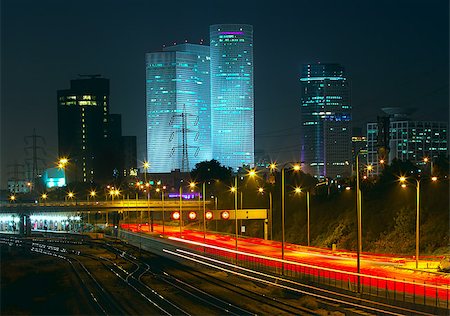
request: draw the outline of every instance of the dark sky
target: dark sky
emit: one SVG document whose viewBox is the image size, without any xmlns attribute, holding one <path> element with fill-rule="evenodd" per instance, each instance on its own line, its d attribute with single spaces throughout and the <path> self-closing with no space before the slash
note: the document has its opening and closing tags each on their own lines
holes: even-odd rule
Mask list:
<svg viewBox="0 0 450 316">
<path fill-rule="evenodd" d="M 78 74 L 101 74 L 111 80 L 111 113 L 122 114 L 124 135 L 138 135 L 138 159 L 145 159 L 145 52 L 161 50 L 162 46 L 186 41 L 197 43 L 202 39 L 209 43 L 209 25 L 220 23 L 245 23 L 254 25 L 255 121 L 256 149 L 263 149 L 274 159 L 287 159 L 294 160 L 298 157 L 299 97 L 299 73 L 301 64 L 311 62 L 337 62 L 345 66 L 352 83 L 352 98 L 354 125 L 362 127 L 367 121 L 374 121 L 381 107 L 392 106 L 417 107 L 416 119 L 449 120 L 449 4 L 448 0 L 324 1 L 223 1 L 79 0 L 75 1 L 1 0 L 1 169 L 2 185 L 7 175 L 7 164 L 24 161 L 24 136 L 33 134 L 33 128 L 46 139 L 47 160 L 49 164 L 57 158 L 57 127 L 56 90 L 68 88 L 70 79 L 76 78 Z"/>
</svg>

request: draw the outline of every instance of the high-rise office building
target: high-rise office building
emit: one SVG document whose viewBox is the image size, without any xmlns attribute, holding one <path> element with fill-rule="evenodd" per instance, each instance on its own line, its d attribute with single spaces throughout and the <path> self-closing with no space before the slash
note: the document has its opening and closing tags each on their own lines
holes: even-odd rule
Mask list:
<svg viewBox="0 0 450 316">
<path fill-rule="evenodd" d="M 367 163 L 373 166 L 374 174 L 379 174 L 382 169 L 380 161 L 383 157 L 380 157 L 380 148 L 386 148 L 386 155 L 387 159 L 386 163 L 390 163 L 393 159 L 408 160 L 417 165 L 423 169 L 426 164 L 423 158 L 428 158 L 429 162 L 441 155 L 445 156 L 448 155 L 448 123 L 435 121 L 422 121 L 412 120 L 410 116 L 414 112 L 410 109 L 403 109 L 399 107 L 390 107 L 381 109 L 385 112 L 388 119 L 388 127 L 386 133 L 380 133 L 380 128 L 381 120 L 376 123 L 367 123 L 367 130 L 368 152 L 368 159 Z M 387 134 L 386 140 L 384 140 L 383 134 Z"/>
<path fill-rule="evenodd" d="M 58 128 L 58 151 L 60 157 L 69 157 L 69 164 L 67 167 L 66 174 L 69 182 L 96 182 L 97 180 L 105 177 L 107 172 L 107 157 L 104 157 L 105 141 L 109 137 L 108 132 L 109 106 L 109 79 L 100 78 L 96 75 L 89 77 L 71 80 L 70 89 L 62 90 L 57 90 Z"/>
<path fill-rule="evenodd" d="M 254 165 L 254 90 L 253 67 L 253 29 L 252 25 L 235 24 L 210 25 L 211 85 L 211 126 L 213 158 L 221 162 L 221 164 L 236 169 L 244 165 Z"/>
<path fill-rule="evenodd" d="M 300 78 L 301 88 L 301 159 L 304 171 L 313 175 L 318 178 L 328 177 L 333 178 L 345 177 L 351 175 L 352 151 L 352 135 L 350 93 L 350 86 L 343 67 L 338 64 L 325 64 L 320 63 L 303 65 Z"/>
<path fill-rule="evenodd" d="M 146 100 L 147 122 L 147 158 L 151 165 L 150 172 L 155 173 L 165 173 L 177 169 L 187 172 L 194 167 L 196 163 L 211 159 L 210 106 L 210 76 L 209 71 L 210 65 L 209 46 L 190 44 L 182 44 L 164 48 L 162 52 L 146 53 Z"/>
<path fill-rule="evenodd" d="M 109 114 L 109 79 L 99 78 L 98 74 L 71 81 L 70 89 L 57 91 L 58 123 L 58 146 L 59 156 L 68 158 L 69 162 L 65 169 L 68 183 L 77 182 L 82 182 L 102 184 L 110 183 L 112 179 L 116 180 L 129 173 L 124 169 L 136 168 L 136 137 L 125 138 L 122 134 L 121 114 Z"/>
</svg>

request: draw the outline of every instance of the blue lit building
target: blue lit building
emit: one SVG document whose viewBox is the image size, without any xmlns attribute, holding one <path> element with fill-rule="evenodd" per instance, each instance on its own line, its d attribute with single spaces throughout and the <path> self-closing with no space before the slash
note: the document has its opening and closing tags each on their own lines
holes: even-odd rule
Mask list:
<svg viewBox="0 0 450 316">
<path fill-rule="evenodd" d="M 313 175 L 318 178 L 339 178 L 351 175 L 352 151 L 352 135 L 350 93 L 350 86 L 345 74 L 344 68 L 338 64 L 323 64 L 319 63 L 303 65 L 300 79 L 301 89 L 301 159 L 304 171 Z"/>
<path fill-rule="evenodd" d="M 252 25 L 236 24 L 210 25 L 211 85 L 211 126 L 213 158 L 220 161 L 222 165 L 231 167 L 235 170 L 243 165 L 254 165 L 254 95 L 253 72 L 253 29 Z"/>
<path fill-rule="evenodd" d="M 179 168 L 182 172 L 188 172 L 199 162 L 212 159 L 211 149 L 210 108 L 210 69 L 209 46 L 190 44 L 182 44 L 164 48 L 162 52 L 146 53 L 146 102 L 147 124 L 147 158 L 151 165 L 150 172 L 155 173 L 167 173 Z"/>
</svg>

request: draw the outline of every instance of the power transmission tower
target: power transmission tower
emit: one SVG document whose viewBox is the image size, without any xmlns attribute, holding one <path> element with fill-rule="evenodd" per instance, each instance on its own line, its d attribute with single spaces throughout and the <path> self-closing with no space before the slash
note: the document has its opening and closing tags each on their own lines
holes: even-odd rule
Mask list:
<svg viewBox="0 0 450 316">
<path fill-rule="evenodd" d="M 189 159 L 188 148 L 195 148 L 196 150 L 193 156 L 197 157 L 199 152 L 199 146 L 192 146 L 188 145 L 187 137 L 188 133 L 193 132 L 193 131 L 189 129 L 187 123 L 188 117 L 195 117 L 194 127 L 198 125 L 198 115 L 194 115 L 192 114 L 186 113 L 186 108 L 183 104 L 183 111 L 181 114 L 177 114 L 173 115 L 169 124 L 173 126 L 174 122 L 177 117 L 181 119 L 181 130 L 176 132 L 181 132 L 182 136 L 182 145 L 173 146 L 171 152 L 170 157 L 172 157 L 176 150 L 182 148 L 182 161 L 181 172 L 189 172 Z M 172 132 L 169 141 L 170 142 L 174 139 L 175 132 Z M 194 140 L 198 140 L 199 132 L 197 132 Z"/>
<path fill-rule="evenodd" d="M 42 166 L 45 166 L 45 160 L 38 156 L 38 152 L 40 152 L 44 155 L 46 155 L 46 150 L 42 147 L 37 144 L 40 143 L 46 146 L 45 138 L 39 135 L 37 135 L 35 129 L 33 129 L 33 134 L 29 136 L 25 136 L 24 139 L 26 145 L 29 145 L 31 139 L 31 145 L 24 148 L 26 154 L 28 157 L 30 150 L 32 158 L 26 158 L 25 160 L 27 164 L 29 170 L 30 163 L 31 161 L 32 169 L 31 174 L 29 174 L 29 178 L 33 184 L 39 175 L 38 162 L 42 162 Z"/>
</svg>

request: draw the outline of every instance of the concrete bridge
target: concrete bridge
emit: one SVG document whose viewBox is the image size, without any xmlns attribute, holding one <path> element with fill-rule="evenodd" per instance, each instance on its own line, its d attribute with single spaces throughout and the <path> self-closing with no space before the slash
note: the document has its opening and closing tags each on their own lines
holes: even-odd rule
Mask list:
<svg viewBox="0 0 450 316">
<path fill-rule="evenodd" d="M 80 223 L 103 222 L 107 225 L 117 226 L 125 221 L 139 223 L 147 221 L 153 225 L 153 220 L 160 221 L 168 221 L 173 212 L 178 212 L 180 222 L 187 222 L 195 220 L 203 221 L 203 200 L 182 200 L 180 205 L 180 199 L 164 200 L 165 201 L 150 199 L 148 200 L 127 200 L 105 201 L 73 201 L 47 202 L 41 201 L 37 203 L 16 203 L 18 202 L 0 204 L 0 226 L 4 226 L 2 216 L 14 214 L 14 230 L 17 223 L 19 235 L 30 235 L 33 224 L 31 220 L 32 216 L 47 214 L 51 219 L 53 214 L 74 214 L 78 218 Z M 256 220 L 254 219 L 264 220 L 266 227 L 268 220 L 268 213 L 266 209 L 251 209 L 225 210 L 210 210 L 211 201 L 205 201 L 206 210 L 210 216 L 206 216 L 206 220 Z M 196 212 L 196 218 L 191 218 L 191 212 Z"/>
<path fill-rule="evenodd" d="M 144 200 L 127 200 L 105 201 L 67 201 L 28 203 L 18 203 L 14 202 L 10 203 L 4 203 L 0 204 L 0 213 L 17 213 L 15 212 L 26 214 L 40 212 L 81 212 L 95 210 L 108 212 L 113 211 L 125 210 L 130 211 L 140 211 L 150 209 L 150 211 L 160 211 L 164 209 L 169 210 L 180 209 L 180 201 L 178 200 Z M 192 210 L 202 209 L 203 205 L 203 201 L 193 200 L 182 200 L 181 205 L 183 210 L 194 209 Z M 211 201 L 207 200 L 205 202 L 208 207 L 211 203 Z"/>
</svg>

